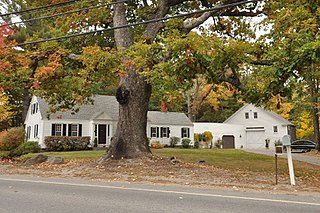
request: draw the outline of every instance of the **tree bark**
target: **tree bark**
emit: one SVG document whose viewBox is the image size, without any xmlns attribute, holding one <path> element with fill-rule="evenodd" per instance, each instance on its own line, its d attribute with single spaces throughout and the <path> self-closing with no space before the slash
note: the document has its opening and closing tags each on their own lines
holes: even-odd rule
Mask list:
<svg viewBox="0 0 320 213">
<path fill-rule="evenodd" d="M 313 121 L 314 131 L 314 137 L 315 141 L 319 144 L 320 140 L 319 127 L 319 111 L 317 107 L 318 103 L 318 91 L 317 84 L 314 83 L 316 82 L 312 82 L 310 86 L 311 86 L 311 109 Z M 318 149 L 320 152 L 320 145 L 318 145 Z"/>
<path fill-rule="evenodd" d="M 119 116 L 116 133 L 113 138 L 110 146 L 107 155 L 100 160 L 130 158 L 138 158 L 143 157 L 151 153 L 149 146 L 149 142 L 146 134 L 147 120 L 148 105 L 151 93 L 151 86 L 146 82 L 145 78 L 141 77 L 133 65 L 129 67 L 125 76 L 121 77 L 119 86 L 117 90 L 116 98 L 119 103 Z M 115 38 L 117 47 L 119 51 L 127 48 L 133 45 L 133 40 L 128 28 L 124 28 L 115 30 Z M 114 27 L 127 24 L 125 4 L 121 3 L 114 6 Z M 127 59 L 123 59 L 125 63 Z"/>
</svg>

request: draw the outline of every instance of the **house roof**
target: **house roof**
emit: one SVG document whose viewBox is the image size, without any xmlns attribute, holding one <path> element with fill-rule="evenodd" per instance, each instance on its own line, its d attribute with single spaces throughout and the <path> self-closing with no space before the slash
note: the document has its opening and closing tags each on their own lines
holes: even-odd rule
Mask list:
<svg viewBox="0 0 320 213">
<path fill-rule="evenodd" d="M 114 96 L 97 95 L 93 97 L 94 100 L 93 104 L 81 105 L 78 113 L 73 113 L 70 111 L 62 112 L 58 112 L 50 114 L 50 119 L 58 119 L 56 118 L 65 119 L 73 119 L 86 120 L 101 119 L 112 120 L 117 121 L 119 116 L 119 104 Z M 148 119 L 151 124 L 164 125 L 184 125 L 189 126 L 193 125 L 189 118 L 183 113 L 174 112 L 170 112 L 148 111 Z M 47 119 L 47 115 L 49 108 L 49 106 L 44 99 L 38 98 L 38 100 L 40 111 L 42 118 Z"/>
<path fill-rule="evenodd" d="M 274 112 L 270 110 L 265 109 L 262 107 L 258 107 L 252 104 L 246 104 L 243 106 L 227 119 L 223 122 L 225 123 L 229 123 L 227 122 L 230 120 L 240 112 L 244 110 L 245 108 L 252 107 L 252 106 L 258 108 L 264 112 L 271 117 L 279 121 L 279 123 L 286 125 L 295 125 L 289 121 L 285 119 L 281 116 Z"/>
<path fill-rule="evenodd" d="M 193 124 L 190 120 L 184 113 L 172 112 L 165 112 L 153 111 L 149 111 L 148 114 L 148 119 L 150 120 L 151 124 L 166 125 L 183 125 L 192 126 Z"/>
<path fill-rule="evenodd" d="M 97 95 L 93 97 L 95 103 L 91 104 L 81 105 L 78 112 L 76 113 L 72 113 L 71 111 L 51 113 L 50 115 L 50 119 L 55 119 L 60 116 L 61 116 L 62 119 L 72 119 L 91 120 L 98 117 L 102 115 L 107 115 L 113 120 L 118 120 L 118 103 L 115 97 L 113 96 L 109 96 Z M 44 119 L 47 118 L 47 114 L 49 109 L 49 105 L 46 103 L 44 99 L 38 98 L 39 106 L 41 114 Z"/>
</svg>

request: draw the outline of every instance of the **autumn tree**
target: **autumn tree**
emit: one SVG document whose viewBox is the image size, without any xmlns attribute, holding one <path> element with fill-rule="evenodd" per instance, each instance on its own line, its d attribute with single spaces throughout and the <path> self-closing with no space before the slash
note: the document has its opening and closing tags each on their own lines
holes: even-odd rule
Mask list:
<svg viewBox="0 0 320 213">
<path fill-rule="evenodd" d="M 267 62 L 268 67 L 258 69 L 259 72 L 252 74 L 251 79 L 254 75 L 257 83 L 254 88 L 260 88 L 261 94 L 266 94 L 259 101 L 265 103 L 271 99 L 274 95 L 279 94 L 283 97 L 292 99 L 293 95 L 298 96 L 300 101 L 308 97 L 310 101 L 305 101 L 304 104 L 296 105 L 300 107 L 309 108 L 313 118 L 314 134 L 315 141 L 319 142 L 319 82 L 320 78 L 319 71 L 320 64 L 319 21 L 319 1 L 298 0 L 298 1 L 289 0 L 287 1 L 270 1 L 266 6 L 266 10 L 267 18 L 265 22 L 268 26 L 272 26 L 269 34 L 263 37 L 260 50 L 261 62 Z M 258 93 L 253 92 L 249 95 L 254 98 Z"/>
<path fill-rule="evenodd" d="M 240 71 L 249 60 L 252 52 L 251 45 L 244 37 L 245 22 L 240 18 L 244 16 L 256 16 L 259 12 L 258 1 L 250 1 L 246 2 L 230 0 L 219 1 L 213 0 L 205 1 L 171 0 L 143 1 L 130 1 L 126 3 L 120 0 L 112 1 L 112 6 L 75 13 L 67 17 L 60 17 L 52 21 L 44 21 L 44 29 L 33 33 L 27 41 L 31 41 L 31 45 L 24 45 L 25 51 L 37 53 L 38 63 L 34 70 L 33 87 L 38 95 L 47 99 L 48 103 L 65 108 L 69 108 L 75 105 L 84 103 L 85 98 L 97 93 L 111 79 L 118 78 L 119 85 L 116 91 L 116 97 L 119 103 L 119 117 L 117 129 L 108 152 L 104 159 L 136 158 L 148 155 L 150 151 L 146 134 L 147 114 L 152 87 L 159 88 L 161 84 L 167 81 L 176 82 L 172 87 L 189 89 L 197 75 L 203 75 L 210 82 L 215 83 L 228 82 L 237 88 L 243 88 L 239 78 Z M 192 31 L 212 17 L 219 23 L 219 27 L 230 36 L 221 39 L 218 34 L 212 33 L 210 29 L 199 32 Z M 98 32 L 93 35 L 35 44 L 32 40 L 46 39 L 62 35 L 79 33 L 102 28 L 107 30 Z M 37 0 L 21 2 L 27 7 L 50 4 L 51 0 L 41 1 Z M 72 4 L 71 9 L 76 8 L 80 5 L 89 7 L 92 1 L 82 1 L 81 4 Z M 167 21 L 165 17 L 179 15 L 185 13 L 191 14 Z M 198 13 L 189 13 L 201 9 L 208 9 Z M 136 24 L 130 28 L 126 26 Z M 63 11 L 67 9 L 56 8 Z M 111 26 L 113 31 L 107 29 Z"/>
</svg>

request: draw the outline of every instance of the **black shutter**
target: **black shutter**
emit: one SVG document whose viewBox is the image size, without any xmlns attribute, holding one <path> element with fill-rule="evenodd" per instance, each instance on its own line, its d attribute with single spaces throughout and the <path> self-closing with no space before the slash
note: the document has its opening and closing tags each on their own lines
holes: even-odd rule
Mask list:
<svg viewBox="0 0 320 213">
<path fill-rule="evenodd" d="M 55 136 L 55 126 L 56 128 L 55 124 L 52 124 L 52 129 L 51 136 Z"/>
<path fill-rule="evenodd" d="M 187 137 L 190 138 L 190 128 L 187 128 Z"/>
<path fill-rule="evenodd" d="M 107 135 L 109 138 L 110 134 L 110 125 L 107 125 Z"/>
<path fill-rule="evenodd" d="M 150 130 L 150 138 L 152 138 L 152 133 L 153 127 L 151 127 Z"/>
<path fill-rule="evenodd" d="M 79 132 L 78 136 L 80 136 L 81 138 L 82 134 L 82 124 L 79 124 Z"/>
<path fill-rule="evenodd" d="M 163 136 L 163 127 L 161 127 L 160 130 L 160 138 L 164 137 Z"/>
<path fill-rule="evenodd" d="M 63 130 L 62 135 L 65 136 L 66 136 L 66 132 L 67 126 L 66 124 L 63 124 Z"/>
<path fill-rule="evenodd" d="M 181 138 L 183 138 L 183 132 L 184 128 L 181 128 Z"/>
<path fill-rule="evenodd" d="M 171 137 L 170 136 L 170 129 L 171 128 L 167 127 L 167 138 Z"/>
<path fill-rule="evenodd" d="M 71 126 L 73 125 L 69 124 L 68 125 L 68 136 L 71 136 Z"/>
<path fill-rule="evenodd" d="M 159 127 L 156 127 L 156 135 L 158 139 L 159 137 Z"/>
</svg>

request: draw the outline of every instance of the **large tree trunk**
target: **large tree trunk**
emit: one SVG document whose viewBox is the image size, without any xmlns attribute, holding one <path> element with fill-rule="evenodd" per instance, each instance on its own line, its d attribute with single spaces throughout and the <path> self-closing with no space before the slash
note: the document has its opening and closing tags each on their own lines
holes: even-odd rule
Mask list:
<svg viewBox="0 0 320 213">
<path fill-rule="evenodd" d="M 135 158 L 143 157 L 151 153 L 149 146 L 149 142 L 146 134 L 147 120 L 148 105 L 151 93 L 151 86 L 146 82 L 144 78 L 140 76 L 134 66 L 129 67 L 125 76 L 121 77 L 120 83 L 117 92 L 116 97 L 119 103 L 119 118 L 116 132 L 113 138 L 107 154 L 102 160 L 110 159 Z M 131 46 L 133 43 L 132 37 L 128 28 L 124 28 L 115 30 L 115 38 L 118 50 L 120 51 Z M 128 24 L 125 16 L 126 10 L 125 5 L 123 3 L 114 5 L 114 27 Z M 124 62 L 127 60 L 123 58 Z"/>
<path fill-rule="evenodd" d="M 320 142 L 319 125 L 319 111 L 317 107 L 318 105 L 318 88 L 317 81 L 315 82 L 311 82 L 310 87 L 311 85 L 311 101 L 312 107 L 311 105 L 312 111 L 311 109 L 312 114 L 314 130 L 314 137 L 315 141 L 319 144 Z M 320 145 L 318 145 L 318 149 L 320 152 Z"/>
</svg>

